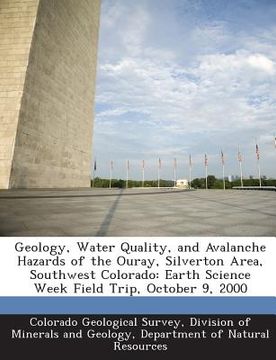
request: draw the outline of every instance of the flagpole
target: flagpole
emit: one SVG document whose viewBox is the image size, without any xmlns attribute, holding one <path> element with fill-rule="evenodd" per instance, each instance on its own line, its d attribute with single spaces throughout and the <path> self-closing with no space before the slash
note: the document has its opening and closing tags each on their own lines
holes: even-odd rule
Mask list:
<svg viewBox="0 0 276 360">
<path fill-rule="evenodd" d="M 206 153 L 205 156 L 205 177 L 206 187 L 206 191 L 208 188 L 208 161 Z"/>
<path fill-rule="evenodd" d="M 240 168 L 240 175 L 241 187 L 243 187 L 243 178 L 242 165 L 241 161 L 239 162 Z"/>
<path fill-rule="evenodd" d="M 94 163 L 93 176 L 93 188 L 94 186 L 94 182 L 95 178 L 94 180 L 96 172 L 97 168 L 96 162 L 97 164 L 96 159 L 96 157 Z"/>
<path fill-rule="evenodd" d="M 223 189 L 225 190 L 226 189 L 225 184 L 225 167 L 223 163 L 222 167 L 223 177 Z"/>
<path fill-rule="evenodd" d="M 260 160 L 258 158 L 258 169 L 259 183 L 259 187 L 262 187 L 261 176 L 260 164 Z"/>
<path fill-rule="evenodd" d="M 160 172 L 161 164 L 161 160 L 159 157 L 158 164 L 158 188 L 160 188 Z"/>
<path fill-rule="evenodd" d="M 222 150 L 221 151 L 221 156 L 222 166 L 223 182 L 223 187 L 224 191 L 226 189 L 225 184 L 225 169 L 224 154 Z"/>
<path fill-rule="evenodd" d="M 259 147 L 257 143 L 257 139 L 255 137 L 256 150 L 256 154 L 257 162 L 258 170 L 259 184 L 260 188 L 262 186 L 261 177 L 260 162 L 260 156 Z"/>
<path fill-rule="evenodd" d="M 242 157 L 240 151 L 239 144 L 238 147 L 238 158 L 240 170 L 240 178 L 241 186 L 243 189 L 243 178 L 242 163 Z"/>
<path fill-rule="evenodd" d="M 96 159 L 94 162 L 93 171 L 92 186 L 93 189 L 94 187 L 95 174 L 96 170 Z"/>
<path fill-rule="evenodd" d="M 142 160 L 142 187 L 144 188 L 145 174 L 144 168 L 145 164 L 144 160 Z"/>
<path fill-rule="evenodd" d="M 158 166 L 158 188 L 160 188 L 160 170 Z"/>
<path fill-rule="evenodd" d="M 113 161 L 111 161 L 110 164 L 110 173 L 109 186 L 110 190 L 112 187 L 112 175 L 113 165 Z"/>
<path fill-rule="evenodd" d="M 192 184 L 192 166 L 191 153 L 189 156 L 189 176 L 190 188 L 191 190 Z"/>
<path fill-rule="evenodd" d="M 176 158 L 174 158 L 174 165 L 173 169 L 174 183 L 174 187 L 176 187 L 176 171 L 177 165 Z"/>
<path fill-rule="evenodd" d="M 127 171 L 126 184 L 126 190 L 128 188 L 129 176 L 129 160 L 127 160 L 127 165 L 126 163 L 127 167 Z"/>
</svg>

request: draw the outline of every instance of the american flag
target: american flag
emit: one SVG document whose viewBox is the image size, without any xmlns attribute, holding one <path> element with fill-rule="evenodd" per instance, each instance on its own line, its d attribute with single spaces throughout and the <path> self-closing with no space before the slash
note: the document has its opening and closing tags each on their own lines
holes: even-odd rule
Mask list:
<svg viewBox="0 0 276 360">
<path fill-rule="evenodd" d="M 97 167 L 96 164 L 96 159 L 94 162 L 94 170 L 95 172 Z"/>
<path fill-rule="evenodd" d="M 177 160 L 178 159 L 174 158 L 174 169 L 176 169 L 177 165 Z"/>
<path fill-rule="evenodd" d="M 142 167 L 144 170 L 145 166 L 145 160 L 142 160 Z"/>
<path fill-rule="evenodd" d="M 160 170 L 161 168 L 161 159 L 159 157 L 158 164 Z"/>
<path fill-rule="evenodd" d="M 127 161 L 127 168 L 129 171 L 130 167 L 130 163 L 128 159 Z"/>
<path fill-rule="evenodd" d="M 221 161 L 223 166 L 225 163 L 224 158 L 224 154 L 222 150 L 221 151 Z"/>
<path fill-rule="evenodd" d="M 205 154 L 205 164 L 206 168 L 208 165 L 208 161 L 207 154 Z"/>
<path fill-rule="evenodd" d="M 238 147 L 238 153 L 237 158 L 240 163 L 242 162 L 242 156 L 240 151 Z"/>
<path fill-rule="evenodd" d="M 192 164 L 192 158 L 190 153 L 189 158 L 189 165 L 191 168 Z"/>
<path fill-rule="evenodd" d="M 260 158 L 260 154 L 258 145 L 256 143 L 256 155 L 258 161 Z"/>
<path fill-rule="evenodd" d="M 110 165 L 111 170 L 113 170 L 114 166 L 113 160 L 111 160 Z"/>
</svg>

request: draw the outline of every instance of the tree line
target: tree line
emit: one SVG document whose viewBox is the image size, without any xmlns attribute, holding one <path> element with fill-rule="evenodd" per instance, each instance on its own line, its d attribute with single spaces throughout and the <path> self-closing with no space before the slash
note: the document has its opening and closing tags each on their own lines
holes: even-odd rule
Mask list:
<svg viewBox="0 0 276 360">
<path fill-rule="evenodd" d="M 112 179 L 111 184 L 112 188 L 125 188 L 142 187 L 142 181 L 132 180 L 128 180 L 128 185 L 126 180 L 122 179 Z M 208 189 L 223 189 L 223 180 L 217 178 L 213 175 L 209 175 L 207 178 Z M 110 179 L 97 177 L 93 180 L 91 180 L 91 187 L 100 188 L 110 188 Z M 206 189 L 206 178 L 194 178 L 191 184 L 192 188 L 199 189 Z M 240 179 L 236 179 L 230 182 L 229 180 L 225 179 L 225 185 L 226 189 L 231 189 L 232 187 L 241 186 Z M 259 179 L 251 178 L 253 179 L 243 179 L 243 186 L 259 186 Z M 270 179 L 262 178 L 262 186 L 276 186 L 276 179 Z M 175 183 L 171 180 L 160 179 L 160 187 L 173 187 Z M 144 180 L 144 187 L 158 187 L 158 180 Z"/>
<path fill-rule="evenodd" d="M 128 185 L 126 180 L 122 179 L 112 179 L 111 182 L 111 186 L 115 188 L 126 188 L 141 187 L 142 185 L 142 181 L 134 180 L 128 180 Z M 109 188 L 110 186 L 110 179 L 106 179 L 98 177 L 97 177 L 93 180 L 91 180 L 91 187 L 100 188 Z M 156 180 L 145 180 L 144 183 L 144 187 L 158 187 L 158 181 Z M 174 184 L 174 182 L 170 180 L 166 180 L 160 179 L 160 187 L 172 187 Z"/>
<path fill-rule="evenodd" d="M 208 189 L 223 189 L 223 181 L 222 179 L 218 179 L 214 176 L 210 174 L 207 178 Z M 192 181 L 192 187 L 196 189 L 205 189 L 206 187 L 206 178 L 197 178 L 193 180 Z M 228 179 L 225 179 L 225 187 L 226 189 L 230 189 L 234 187 L 241 186 L 241 182 L 240 179 L 236 179 L 230 182 Z M 259 179 L 257 178 L 252 178 L 248 179 L 243 179 L 243 186 L 259 186 Z M 270 179 L 262 178 L 262 186 L 276 186 L 276 180 L 274 179 Z"/>
</svg>

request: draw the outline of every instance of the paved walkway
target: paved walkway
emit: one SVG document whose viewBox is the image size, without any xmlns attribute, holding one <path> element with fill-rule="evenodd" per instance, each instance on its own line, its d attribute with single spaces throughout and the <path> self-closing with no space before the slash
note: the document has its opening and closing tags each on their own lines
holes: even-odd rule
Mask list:
<svg viewBox="0 0 276 360">
<path fill-rule="evenodd" d="M 265 191 L 207 190 L 188 191 L 148 189 L 143 191 L 139 189 L 120 190 L 81 189 L 77 190 L 18 190 L 0 191 L 0 235 L 5 236 L 276 236 L 276 192 Z"/>
</svg>

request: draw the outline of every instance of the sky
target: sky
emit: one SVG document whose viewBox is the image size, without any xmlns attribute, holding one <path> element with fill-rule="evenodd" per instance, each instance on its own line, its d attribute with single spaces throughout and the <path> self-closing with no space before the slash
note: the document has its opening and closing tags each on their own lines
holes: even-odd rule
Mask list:
<svg viewBox="0 0 276 360">
<path fill-rule="evenodd" d="M 276 0 L 102 0 L 99 43 L 93 147 L 93 154 L 96 161 L 96 176 L 109 177 L 110 160 L 114 161 L 113 178 L 126 178 L 126 160 L 130 162 L 129 178 L 140 180 L 142 176 L 142 160 L 145 160 L 145 178 L 156 179 L 158 159 L 161 159 L 161 178 L 173 179 L 174 157 L 177 162 L 177 178 L 189 178 L 189 153 L 192 157 L 192 177 L 205 177 L 204 154 L 208 155 L 208 173 L 222 178 L 221 149 L 225 156 L 225 175 L 239 175 L 239 164 L 237 160 L 237 147 L 240 147 L 244 177 L 251 175 L 257 177 L 258 171 L 255 148 L 256 141 L 260 151 L 260 166 L 262 175 L 276 178 L 276 149 L 273 144 L 276 131 Z"/>
</svg>

